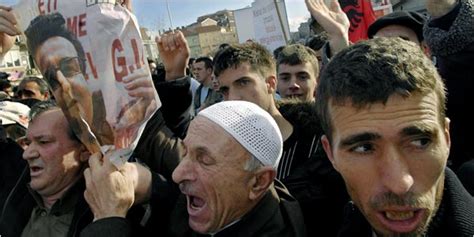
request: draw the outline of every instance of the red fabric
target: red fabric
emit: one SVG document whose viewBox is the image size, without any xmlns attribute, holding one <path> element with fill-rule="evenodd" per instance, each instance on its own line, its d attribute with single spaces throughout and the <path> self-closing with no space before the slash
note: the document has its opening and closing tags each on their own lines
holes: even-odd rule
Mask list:
<svg viewBox="0 0 474 237">
<path fill-rule="evenodd" d="M 351 24 L 349 32 L 349 40 L 354 43 L 358 41 L 368 39 L 367 32 L 368 28 L 376 19 L 370 0 L 339 0 L 342 10 L 345 12 L 349 19 Z"/>
</svg>

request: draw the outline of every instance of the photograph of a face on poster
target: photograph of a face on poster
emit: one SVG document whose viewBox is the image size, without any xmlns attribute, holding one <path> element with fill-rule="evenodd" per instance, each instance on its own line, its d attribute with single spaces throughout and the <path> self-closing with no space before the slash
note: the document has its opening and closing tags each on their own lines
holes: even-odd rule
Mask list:
<svg viewBox="0 0 474 237">
<path fill-rule="evenodd" d="M 90 0 L 22 0 L 13 10 L 26 13 L 19 17 L 20 26 L 26 37 L 28 49 L 37 67 L 49 85 L 57 102 L 65 113 L 76 135 L 92 153 L 106 149 L 116 150 L 124 154 L 131 154 L 147 121 L 161 105 L 159 98 L 153 86 L 150 72 L 148 68 L 138 25 L 132 13 L 114 1 Z"/>
</svg>

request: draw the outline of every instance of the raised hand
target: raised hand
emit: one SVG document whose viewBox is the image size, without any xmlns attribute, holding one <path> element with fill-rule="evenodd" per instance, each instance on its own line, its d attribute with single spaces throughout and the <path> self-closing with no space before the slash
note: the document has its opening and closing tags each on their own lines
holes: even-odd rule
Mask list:
<svg viewBox="0 0 474 237">
<path fill-rule="evenodd" d="M 156 38 L 156 42 L 158 47 L 159 53 L 164 65 L 166 73 L 166 80 L 174 80 L 179 78 L 185 76 L 186 72 L 186 67 L 190 56 L 190 50 L 187 42 L 182 32 L 177 30 L 173 32 L 164 34 Z"/>
<path fill-rule="evenodd" d="M 130 165 L 131 164 L 127 163 L 119 169 L 118 169 L 112 164 L 107 156 L 101 158 L 100 153 L 96 153 L 89 158 L 89 167 L 84 171 L 84 175 L 86 182 L 86 191 L 84 192 L 84 196 L 94 215 L 94 220 L 110 217 L 125 217 L 128 211 L 134 202 L 135 194 L 135 184 L 138 180 L 138 175 Z"/>
<path fill-rule="evenodd" d="M 306 5 L 308 10 L 312 16 L 324 29 L 328 33 L 331 50 L 332 53 L 335 54 L 349 45 L 349 41 L 348 37 L 350 25 L 350 22 L 346 14 L 342 10 L 337 0 L 331 0 L 330 8 L 327 7 L 323 0 L 305 0 Z"/>
<path fill-rule="evenodd" d="M 15 40 L 15 36 L 20 34 L 19 30 L 16 27 L 17 22 L 14 15 L 11 12 L 11 8 L 6 6 L 0 5 L 0 56 L 6 53 L 13 45 Z"/>
</svg>

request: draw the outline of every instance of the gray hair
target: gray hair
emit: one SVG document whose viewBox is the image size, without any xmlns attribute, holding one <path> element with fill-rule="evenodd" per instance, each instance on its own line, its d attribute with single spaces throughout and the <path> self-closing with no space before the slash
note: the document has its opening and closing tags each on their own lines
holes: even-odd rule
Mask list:
<svg viewBox="0 0 474 237">
<path fill-rule="evenodd" d="M 54 100 L 48 100 L 44 101 L 41 101 L 35 104 L 31 109 L 29 114 L 29 118 L 30 122 L 32 121 L 40 115 L 45 112 L 51 110 L 57 109 L 61 109 Z M 68 128 L 67 132 L 70 139 L 76 141 L 80 142 L 80 141 L 75 134 L 70 125 L 68 121 Z"/>
<path fill-rule="evenodd" d="M 255 157 L 256 156 L 250 155 L 250 157 L 246 162 L 244 166 L 244 170 L 250 172 L 255 171 L 263 166 L 262 162 Z"/>
</svg>

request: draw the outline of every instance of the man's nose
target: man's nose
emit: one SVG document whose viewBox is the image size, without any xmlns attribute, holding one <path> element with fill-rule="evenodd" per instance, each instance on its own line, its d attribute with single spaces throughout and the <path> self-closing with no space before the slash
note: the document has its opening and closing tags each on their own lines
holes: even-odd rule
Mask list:
<svg viewBox="0 0 474 237">
<path fill-rule="evenodd" d="M 393 147 L 387 150 L 386 153 L 382 159 L 382 163 L 380 167 L 380 172 L 381 180 L 385 188 L 396 194 L 401 195 L 405 194 L 410 190 L 414 183 L 414 179 L 410 171 L 409 165 L 399 150 Z"/>
<path fill-rule="evenodd" d="M 29 144 L 25 150 L 24 149 L 23 155 L 23 159 L 26 160 L 37 158 L 39 155 L 38 151 L 36 149 L 34 144 Z"/>
<path fill-rule="evenodd" d="M 193 165 L 191 160 L 184 158 L 175 169 L 172 174 L 172 178 L 174 182 L 179 184 L 180 183 L 187 180 L 191 181 L 195 179 L 195 177 L 194 172 L 192 167 Z"/>
</svg>

